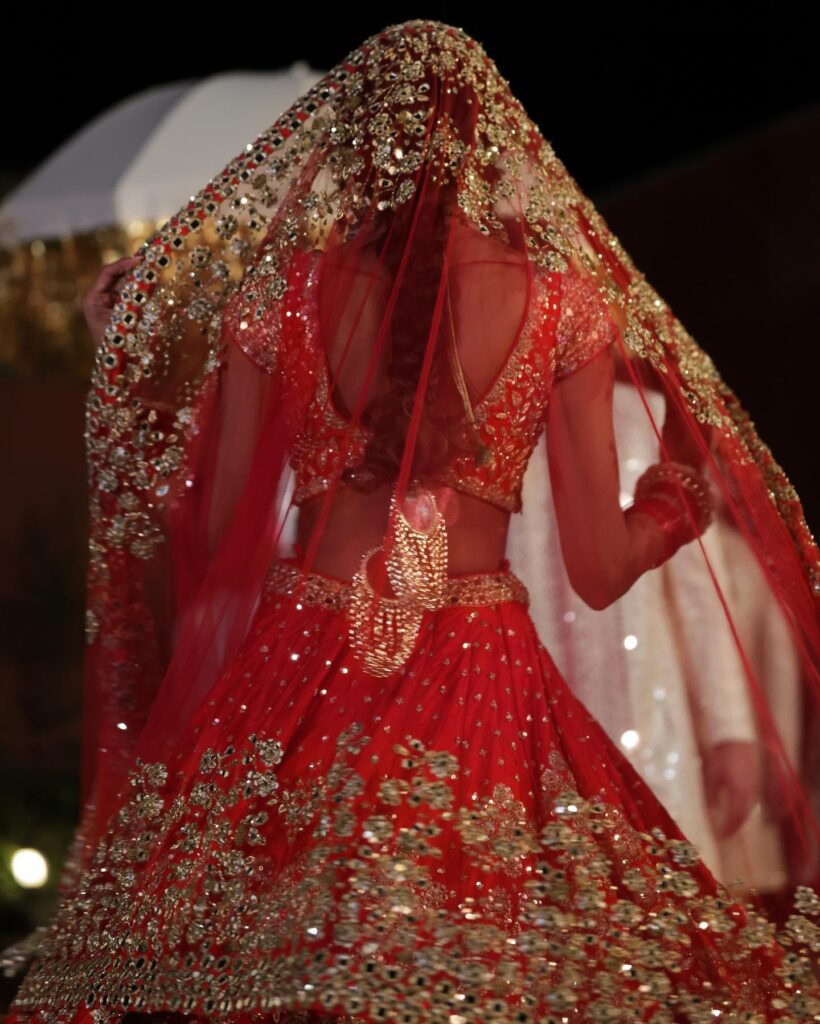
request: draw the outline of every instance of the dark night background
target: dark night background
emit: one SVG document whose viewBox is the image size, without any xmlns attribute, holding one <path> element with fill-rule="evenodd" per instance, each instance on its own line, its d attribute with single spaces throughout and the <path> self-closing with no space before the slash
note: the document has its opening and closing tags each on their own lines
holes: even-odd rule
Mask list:
<svg viewBox="0 0 820 1024">
<path fill-rule="evenodd" d="M 820 317 L 817 230 L 820 225 L 820 72 L 808 5 L 769 4 L 651 9 L 629 4 L 538 4 L 529 5 L 407 4 L 340 8 L 336 14 L 311 7 L 212 8 L 181 6 L 52 10 L 19 31 L 18 64 L 3 61 L 5 143 L 0 161 L 0 197 L 90 119 L 120 100 L 156 84 L 232 70 L 273 70 L 301 59 L 324 71 L 385 24 L 428 16 L 462 27 L 482 44 L 584 191 L 593 199 L 634 260 L 707 352 L 736 393 L 803 500 L 809 528 L 820 525 L 820 491 L 815 467 L 817 380 L 813 367 Z M 58 381 L 20 377 L 6 367 L 0 409 L 6 502 L 0 520 L 0 645 L 0 694 L 5 710 L 0 727 L 0 770 L 8 790 L 0 808 L 0 845 L 33 845 L 50 852 L 53 879 L 76 813 L 85 546 L 82 381 L 66 396 Z M 0 948 L 46 916 L 54 892 L 16 893 L 4 862 L 0 867 Z"/>
</svg>

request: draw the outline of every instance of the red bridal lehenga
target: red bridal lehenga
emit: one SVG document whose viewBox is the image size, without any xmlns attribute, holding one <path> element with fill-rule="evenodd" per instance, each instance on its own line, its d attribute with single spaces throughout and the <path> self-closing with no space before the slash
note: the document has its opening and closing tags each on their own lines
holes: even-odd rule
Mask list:
<svg viewBox="0 0 820 1024">
<path fill-rule="evenodd" d="M 346 56 L 147 241 L 126 280 L 98 353 L 86 409 L 91 511 L 82 814 L 53 918 L 43 929 L 9 1015 L 10 1024 L 110 1024 L 121 1021 L 393 1021 L 402 1023 L 808 1021 L 818 1019 L 818 778 L 810 741 L 818 713 L 820 558 L 794 489 L 711 361 L 640 272 L 533 123 L 481 45 L 458 27 L 425 19 L 388 26 Z M 731 644 L 754 738 L 720 753 L 754 783 L 750 816 L 764 807 L 776 826 L 788 911 L 767 914 L 764 896 L 741 878 L 716 879 L 647 783 L 568 686 L 530 617 L 527 589 L 505 555 L 509 515 L 520 512 L 523 471 L 545 433 L 553 498 L 543 512 L 543 544 L 558 540 L 572 588 L 592 609 L 618 610 L 635 580 L 688 558 L 676 599 L 710 620 L 710 635 Z M 753 637 L 736 624 L 735 592 L 715 575 L 703 538 L 720 521 L 747 551 L 744 568 L 778 608 L 800 667 L 800 741 L 786 744 L 777 720 L 778 672 L 758 669 Z M 592 644 L 614 705 L 622 699 L 627 659 L 659 637 L 609 628 L 573 639 L 573 614 L 554 609 L 565 658 Z M 613 443 L 613 382 L 628 383 L 656 457 L 624 501 Z M 670 599 L 667 643 L 653 685 L 673 666 L 701 696 L 722 682 L 696 630 L 679 628 Z M 699 755 L 683 753 L 690 781 L 703 775 Z"/>
</svg>

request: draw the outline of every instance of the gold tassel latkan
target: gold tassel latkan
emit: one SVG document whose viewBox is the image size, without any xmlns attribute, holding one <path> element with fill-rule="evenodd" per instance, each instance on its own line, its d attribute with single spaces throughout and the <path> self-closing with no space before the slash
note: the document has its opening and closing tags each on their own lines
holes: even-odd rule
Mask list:
<svg viewBox="0 0 820 1024">
<path fill-rule="evenodd" d="M 373 555 L 382 548 L 377 547 L 366 552 L 352 581 L 347 611 L 351 647 L 369 674 L 382 677 L 393 674 L 405 664 L 415 646 L 425 610 L 434 610 L 444 604 L 447 563 L 447 538 L 445 521 L 437 507 L 432 491 L 415 490 L 404 500 L 414 504 L 414 525 L 400 509 L 395 489 L 391 498 L 387 536 L 393 535 L 386 566 L 388 578 L 396 596 L 376 596 L 368 576 L 368 564 Z"/>
</svg>

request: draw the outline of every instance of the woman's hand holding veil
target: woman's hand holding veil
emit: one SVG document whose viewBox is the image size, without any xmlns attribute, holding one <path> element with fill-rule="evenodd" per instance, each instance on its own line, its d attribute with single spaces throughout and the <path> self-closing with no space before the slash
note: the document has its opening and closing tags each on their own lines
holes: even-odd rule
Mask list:
<svg viewBox="0 0 820 1024">
<path fill-rule="evenodd" d="M 94 283 L 84 294 L 82 305 L 83 312 L 92 337 L 95 351 L 100 346 L 104 330 L 109 321 L 114 304 L 117 300 L 117 292 L 126 274 L 143 258 L 139 254 L 123 257 L 104 266 L 98 275 Z"/>
</svg>

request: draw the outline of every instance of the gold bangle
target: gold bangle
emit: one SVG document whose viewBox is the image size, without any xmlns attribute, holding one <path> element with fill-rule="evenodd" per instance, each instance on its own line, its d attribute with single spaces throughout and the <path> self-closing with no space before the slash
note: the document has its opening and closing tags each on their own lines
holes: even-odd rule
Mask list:
<svg viewBox="0 0 820 1024">
<path fill-rule="evenodd" d="M 641 475 L 636 483 L 634 494 L 635 499 L 652 496 L 658 498 L 664 496 L 675 501 L 683 514 L 685 513 L 678 488 L 679 486 L 685 491 L 684 500 L 685 504 L 695 520 L 698 534 L 702 533 L 712 520 L 715 508 L 714 496 L 705 478 L 692 466 L 672 460 L 662 460 L 649 466 Z M 690 497 L 690 502 L 685 500 L 687 492 Z"/>
</svg>

